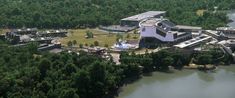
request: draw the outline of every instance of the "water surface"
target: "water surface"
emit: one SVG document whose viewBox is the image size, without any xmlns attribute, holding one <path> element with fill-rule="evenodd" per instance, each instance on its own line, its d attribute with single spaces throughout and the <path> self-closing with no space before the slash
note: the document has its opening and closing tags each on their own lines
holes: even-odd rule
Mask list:
<svg viewBox="0 0 235 98">
<path fill-rule="evenodd" d="M 229 19 L 233 21 L 233 22 L 228 23 L 227 25 L 231 27 L 235 27 L 235 10 L 231 11 L 228 13 L 228 15 Z"/>
<path fill-rule="evenodd" d="M 228 67 L 223 67 L 219 69 L 216 73 L 206 73 L 193 70 L 190 70 L 176 71 L 172 74 L 163 73 L 157 72 L 153 73 L 153 76 L 148 77 L 144 77 L 138 81 L 128 85 L 124 87 L 118 98 L 235 98 L 235 66 L 230 66 Z"/>
</svg>

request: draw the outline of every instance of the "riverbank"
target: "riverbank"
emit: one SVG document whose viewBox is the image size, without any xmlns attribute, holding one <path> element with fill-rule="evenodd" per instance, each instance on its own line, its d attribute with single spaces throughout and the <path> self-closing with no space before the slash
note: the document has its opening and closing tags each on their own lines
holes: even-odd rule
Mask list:
<svg viewBox="0 0 235 98">
<path fill-rule="evenodd" d="M 129 84 L 123 87 L 122 88 L 121 92 L 117 98 L 233 98 L 234 94 L 234 93 L 231 92 L 235 90 L 234 81 L 235 83 L 235 65 L 230 65 L 232 66 L 219 66 L 218 72 L 214 73 L 206 73 L 199 71 L 184 69 L 182 71 L 176 70 L 174 70 L 174 74 L 171 74 L 159 72 L 153 72 L 152 76 L 145 76 L 140 79 L 137 81 L 131 84 Z"/>
<path fill-rule="evenodd" d="M 217 66 L 210 64 L 204 65 L 190 64 L 187 66 L 182 67 L 185 69 L 192 69 L 204 71 L 213 71 L 217 69 Z"/>
<path fill-rule="evenodd" d="M 235 65 L 229 65 L 225 66 L 225 65 L 216 66 L 216 69 L 210 70 L 209 70 L 205 72 L 205 70 L 201 70 L 197 67 L 201 65 L 198 65 L 194 64 L 195 66 L 184 67 L 183 69 L 179 70 L 171 68 L 170 69 L 169 71 L 165 72 L 156 70 L 150 73 L 144 73 L 139 77 L 135 77 L 127 79 L 124 81 L 123 85 L 118 88 L 116 93 L 114 93 L 114 98 L 126 98 L 126 97 L 121 97 L 123 96 L 130 93 L 135 89 L 137 89 L 138 88 L 133 88 L 133 89 L 127 91 L 124 89 L 129 88 L 130 85 L 132 89 L 132 84 L 133 85 L 134 85 L 139 82 L 143 80 L 144 79 L 150 79 L 150 81 L 155 81 L 156 78 L 154 77 L 158 77 L 159 78 L 156 80 L 160 79 L 159 81 L 163 82 L 172 79 L 170 78 L 174 78 L 176 79 L 178 75 L 181 76 L 187 76 L 194 73 L 206 74 L 208 78 L 209 76 L 210 78 L 211 73 L 216 73 L 220 71 L 220 70 L 224 70 L 224 69 L 229 71 L 230 72 L 234 72 L 235 74 Z M 211 68 L 215 65 L 205 65 L 209 68 Z M 202 78 L 209 81 L 214 79 L 206 78 Z M 158 76 L 162 76 L 160 75 L 167 76 L 169 77 L 160 77 Z M 151 84 L 151 82 L 147 82 L 146 84 Z M 141 97 L 137 97 L 138 98 L 143 98 Z M 137 96 L 133 97 L 133 98 L 137 98 L 135 97 Z M 130 98 L 128 96 L 127 98 Z M 124 91 L 124 95 L 123 93 Z"/>
</svg>

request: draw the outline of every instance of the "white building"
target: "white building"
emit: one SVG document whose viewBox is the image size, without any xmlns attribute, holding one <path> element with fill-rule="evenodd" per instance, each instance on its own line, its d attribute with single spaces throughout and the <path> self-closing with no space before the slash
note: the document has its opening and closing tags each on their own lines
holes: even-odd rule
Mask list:
<svg viewBox="0 0 235 98">
<path fill-rule="evenodd" d="M 201 44 L 204 43 L 210 42 L 212 39 L 212 37 L 205 34 L 201 34 L 200 36 L 194 38 L 180 43 L 176 45 L 174 45 L 174 47 L 181 48 L 188 48 L 196 46 Z"/>
<path fill-rule="evenodd" d="M 151 19 L 147 19 L 141 22 L 140 23 L 140 31 L 141 41 L 140 45 L 145 43 L 146 41 L 146 39 L 150 38 L 156 40 L 160 42 L 167 43 L 172 43 L 184 41 L 191 38 L 192 37 L 192 33 L 188 31 L 184 31 L 182 28 L 182 30 L 173 23 L 166 19 L 160 18 L 149 18 Z"/>
</svg>

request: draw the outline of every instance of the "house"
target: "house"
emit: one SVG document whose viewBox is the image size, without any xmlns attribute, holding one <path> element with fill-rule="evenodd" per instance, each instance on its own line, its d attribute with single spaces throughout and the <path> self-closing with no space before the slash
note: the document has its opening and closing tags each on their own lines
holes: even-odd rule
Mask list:
<svg viewBox="0 0 235 98">
<path fill-rule="evenodd" d="M 53 31 L 47 31 L 38 33 L 39 36 L 44 37 L 66 37 L 68 32 L 64 30 L 57 30 Z"/>
<path fill-rule="evenodd" d="M 38 31 L 38 29 L 36 28 L 25 28 L 21 29 L 15 29 L 11 30 L 11 32 L 15 32 L 17 34 L 22 35 L 31 34 L 35 35 Z"/>
<path fill-rule="evenodd" d="M 20 42 L 20 35 L 14 32 L 6 32 L 5 37 L 5 39 L 9 42 L 13 44 L 16 44 Z"/>
<path fill-rule="evenodd" d="M 215 29 L 217 30 L 215 31 L 218 31 L 218 33 L 221 33 L 219 34 L 226 38 L 229 39 L 235 39 L 235 28 L 231 27 L 220 27 Z"/>
</svg>

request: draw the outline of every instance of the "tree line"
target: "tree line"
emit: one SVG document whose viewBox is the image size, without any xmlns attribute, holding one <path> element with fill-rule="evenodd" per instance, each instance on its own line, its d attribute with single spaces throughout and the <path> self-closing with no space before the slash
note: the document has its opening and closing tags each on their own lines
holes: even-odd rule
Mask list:
<svg viewBox="0 0 235 98">
<path fill-rule="evenodd" d="M 119 24 L 119 20 L 126 17 L 147 11 L 154 10 L 163 10 L 167 11 L 167 17 L 177 24 L 191 25 L 196 26 L 201 26 L 207 29 L 211 29 L 219 26 L 223 26 L 227 23 L 228 19 L 226 16 L 226 13 L 221 12 L 213 13 L 215 5 L 220 10 L 227 10 L 234 9 L 235 4 L 233 0 L 149 0 L 145 1 L 139 0 L 80 0 L 0 0 L 0 27 L 3 28 L 38 27 L 39 28 L 74 28 L 95 27 L 101 25 Z M 197 12 L 199 10 L 205 10 L 205 13 L 198 15 Z"/>
<path fill-rule="evenodd" d="M 72 53 L 64 52 L 56 54 L 52 53 L 44 52 L 37 52 L 37 43 L 33 43 L 22 47 L 13 47 L 6 44 L 0 44 L 0 98 L 28 98 L 26 97 L 34 98 L 111 98 L 117 94 L 117 90 L 123 85 L 129 82 L 139 78 L 146 73 L 150 73 L 154 71 L 162 71 L 166 72 L 170 70 L 168 66 L 172 66 L 176 69 L 182 69 L 184 65 L 189 64 L 193 56 L 195 59 L 194 63 L 201 64 L 210 64 L 219 63 L 223 62 L 224 64 L 232 62 L 230 56 L 225 56 L 219 60 L 221 62 L 213 62 L 218 61 L 218 57 L 221 57 L 221 53 L 216 50 L 211 51 L 202 53 L 185 54 L 179 51 L 175 51 L 163 50 L 156 53 L 148 53 L 140 55 L 134 53 L 122 52 L 120 58 L 121 64 L 117 65 L 111 60 L 107 61 L 99 56 L 80 51 L 79 53 Z"/>
</svg>

